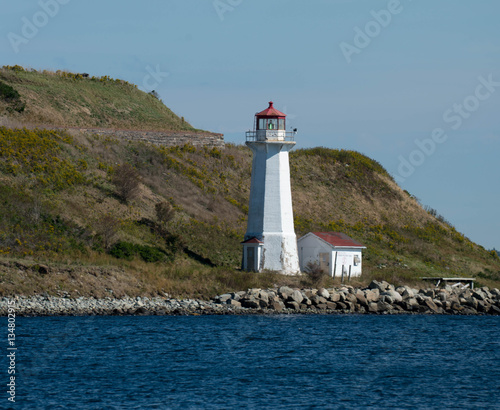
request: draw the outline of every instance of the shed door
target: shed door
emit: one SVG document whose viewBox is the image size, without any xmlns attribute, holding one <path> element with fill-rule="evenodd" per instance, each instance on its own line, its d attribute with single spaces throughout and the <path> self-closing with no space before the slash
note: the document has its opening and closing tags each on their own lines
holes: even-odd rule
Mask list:
<svg viewBox="0 0 500 410">
<path fill-rule="evenodd" d="M 330 272 L 329 271 L 329 253 L 321 253 L 319 254 L 320 264 L 320 268 L 326 273 Z"/>
</svg>

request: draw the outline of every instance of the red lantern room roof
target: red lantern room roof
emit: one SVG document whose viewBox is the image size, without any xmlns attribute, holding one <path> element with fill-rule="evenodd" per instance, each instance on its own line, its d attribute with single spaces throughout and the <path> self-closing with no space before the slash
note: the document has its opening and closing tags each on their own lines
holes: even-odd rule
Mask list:
<svg viewBox="0 0 500 410">
<path fill-rule="evenodd" d="M 269 103 L 269 107 L 266 109 L 256 114 L 256 117 L 272 117 L 285 118 L 286 116 L 285 114 L 279 111 L 273 107 L 273 103 L 271 100 Z"/>
</svg>

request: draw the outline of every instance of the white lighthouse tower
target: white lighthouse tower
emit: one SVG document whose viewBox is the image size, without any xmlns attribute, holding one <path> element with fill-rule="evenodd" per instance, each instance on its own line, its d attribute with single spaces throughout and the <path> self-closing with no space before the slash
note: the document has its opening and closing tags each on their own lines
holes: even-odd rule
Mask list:
<svg viewBox="0 0 500 410">
<path fill-rule="evenodd" d="M 242 269 L 252 271 L 270 270 L 292 275 L 300 273 L 296 236 L 294 226 L 290 179 L 289 152 L 295 145 L 294 137 L 295 132 L 287 132 L 285 123 L 286 115 L 273 107 L 273 102 L 269 102 L 269 107 L 255 115 L 254 130 L 246 132 L 246 144 L 253 152 L 253 157 L 249 209 L 247 229 L 243 243 L 243 252 Z"/>
</svg>

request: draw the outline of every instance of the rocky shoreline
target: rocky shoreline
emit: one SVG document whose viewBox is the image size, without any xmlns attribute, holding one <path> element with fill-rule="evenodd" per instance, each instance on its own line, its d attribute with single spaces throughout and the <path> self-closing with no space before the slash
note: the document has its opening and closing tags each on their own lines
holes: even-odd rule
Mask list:
<svg viewBox="0 0 500 410">
<path fill-rule="evenodd" d="M 467 315 L 500 315 L 500 291 L 496 289 L 481 288 L 473 289 L 447 286 L 443 288 L 423 289 L 418 290 L 407 286 L 397 288 L 386 282 L 372 281 L 367 288 L 356 288 L 349 286 L 325 289 L 294 289 L 285 286 L 271 289 L 255 289 L 216 296 L 210 301 L 186 299 L 182 300 L 166 297 L 108 298 L 98 299 L 81 297 L 77 298 L 45 296 L 40 295 L 29 297 L 21 296 L 0 298 L 0 316 L 6 316 L 9 308 L 14 308 L 16 316 L 47 316 L 120 315 L 194 315 L 267 314 L 344 314 L 348 313 L 367 314 L 444 314 Z"/>
</svg>

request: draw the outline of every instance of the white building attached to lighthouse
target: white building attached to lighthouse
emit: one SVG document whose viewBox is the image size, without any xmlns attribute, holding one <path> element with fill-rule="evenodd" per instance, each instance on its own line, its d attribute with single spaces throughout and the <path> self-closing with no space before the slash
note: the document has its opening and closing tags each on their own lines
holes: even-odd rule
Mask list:
<svg viewBox="0 0 500 410">
<path fill-rule="evenodd" d="M 294 226 L 290 179 L 289 152 L 295 145 L 294 137 L 295 132 L 286 132 L 286 115 L 273 107 L 273 102 L 269 102 L 269 107 L 265 110 L 256 114 L 255 119 L 254 130 L 246 132 L 246 144 L 253 152 L 251 184 L 247 230 L 244 238 L 243 247 L 242 269 L 252 271 L 270 270 L 292 275 L 300 273 L 296 236 Z"/>
</svg>

